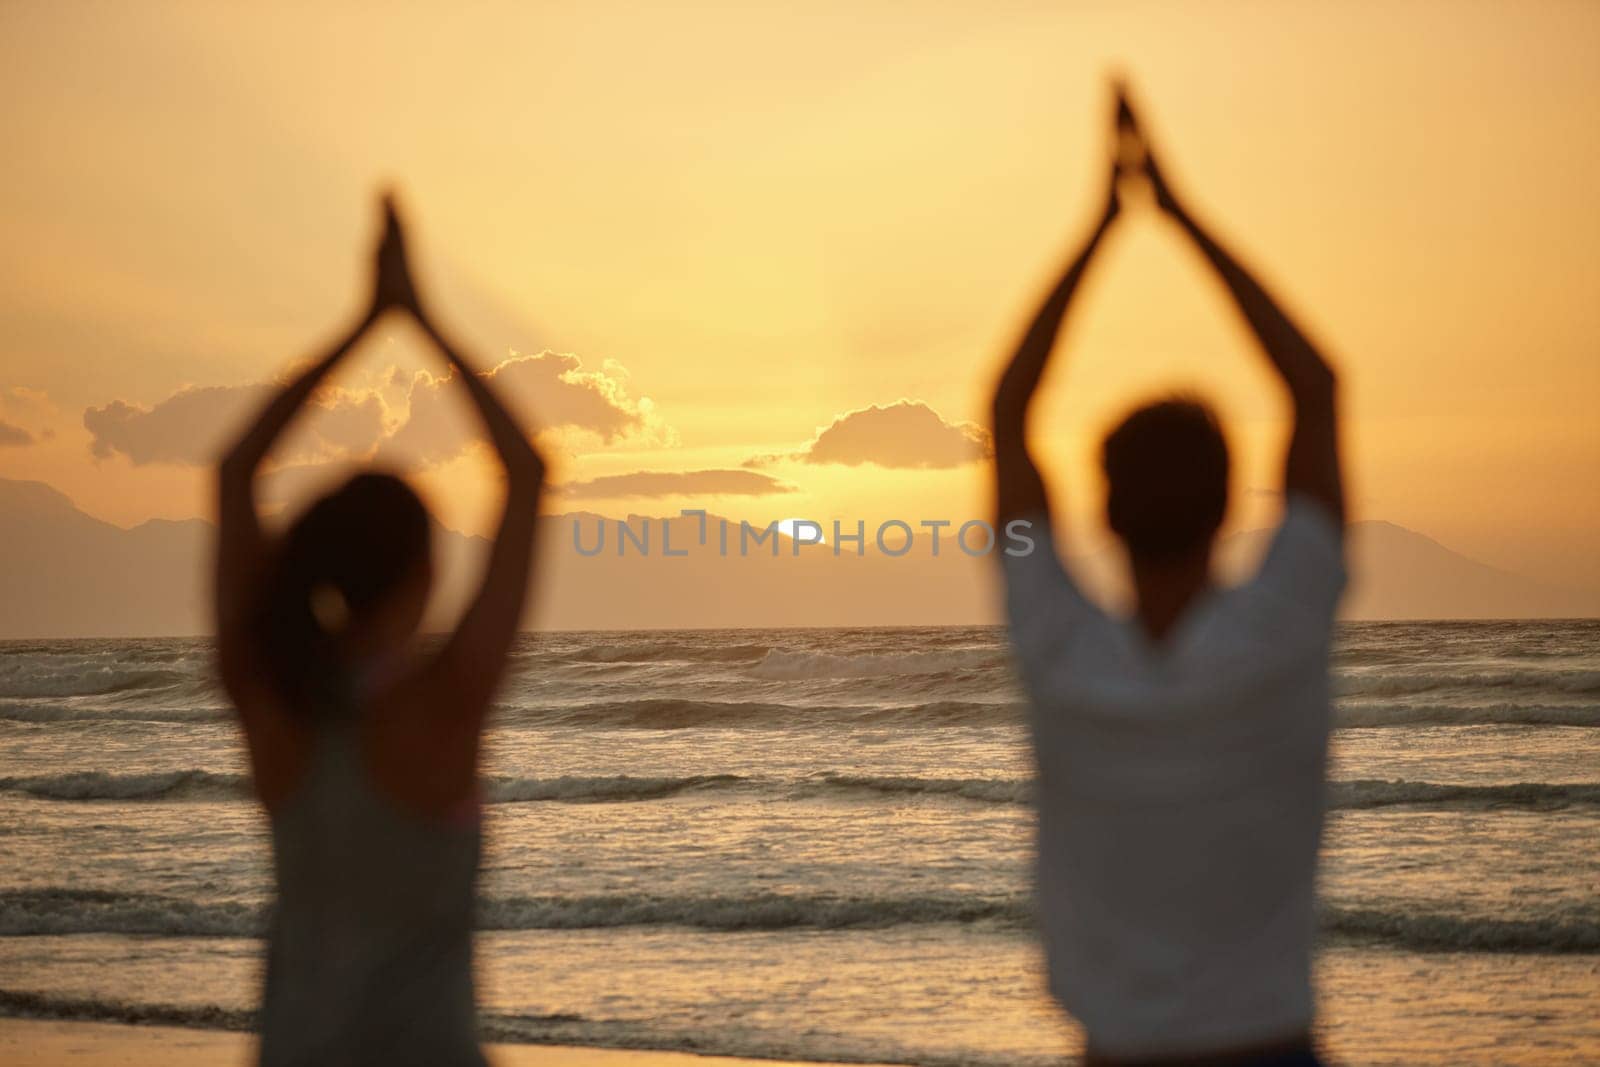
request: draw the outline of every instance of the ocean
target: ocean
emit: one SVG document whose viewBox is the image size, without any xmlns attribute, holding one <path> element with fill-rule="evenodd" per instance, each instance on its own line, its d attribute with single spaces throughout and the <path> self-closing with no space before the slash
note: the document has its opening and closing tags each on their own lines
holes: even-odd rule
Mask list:
<svg viewBox="0 0 1600 1067">
<path fill-rule="evenodd" d="M 480 992 L 487 1038 L 832 1060 L 949 1064 L 1061 1064 L 1083 1039 L 1045 997 L 1030 894 L 1030 763 L 1022 706 L 1000 629 L 941 628 L 539 634 L 521 638 L 487 744 L 486 862 L 481 883 Z M 1320 1029 L 1333 1058 L 1352 1064 L 1573 1062 L 1600 1047 L 1600 621 L 1345 624 L 1334 657 L 1337 708 L 1321 891 Z M 0 644 L 0 1014 L 248 1028 L 258 987 L 269 865 L 263 818 L 251 802 L 240 742 L 202 640 L 105 640 Z"/>
</svg>

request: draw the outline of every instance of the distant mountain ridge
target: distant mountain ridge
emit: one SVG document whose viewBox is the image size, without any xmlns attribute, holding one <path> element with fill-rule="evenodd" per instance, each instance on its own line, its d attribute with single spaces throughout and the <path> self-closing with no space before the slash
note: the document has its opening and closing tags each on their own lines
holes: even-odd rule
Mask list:
<svg viewBox="0 0 1600 1067">
<path fill-rule="evenodd" d="M 209 557 L 212 525 L 202 520 L 153 520 L 127 530 L 83 514 L 65 495 L 43 483 L 0 480 L 0 638 L 185 634 L 207 630 L 205 562 Z"/>
<path fill-rule="evenodd" d="M 1469 558 L 1444 546 L 1427 535 L 1384 520 L 1365 520 L 1352 523 L 1347 530 L 1347 564 L 1351 578 L 1341 610 L 1344 617 L 1352 619 L 1420 618 L 1434 619 L 1587 617 L 1600 614 L 1600 593 L 1555 588 Z M 1264 551 L 1272 530 L 1255 530 L 1226 539 L 1219 551 L 1219 563 L 1225 573 L 1236 576 L 1242 573 L 1241 558 L 1254 558 Z"/>
<path fill-rule="evenodd" d="M 924 547 L 898 558 L 885 557 L 870 546 L 864 557 L 811 545 L 792 555 L 793 542 L 783 539 L 777 559 L 766 542 L 748 557 L 718 555 L 712 547 L 698 547 L 699 524 L 694 518 L 652 519 L 652 553 L 616 555 L 615 519 L 605 518 L 609 539 L 604 552 L 584 556 L 574 548 L 573 523 L 579 522 L 586 548 L 591 547 L 599 514 L 579 512 L 544 517 L 530 624 L 541 629 L 616 629 L 973 624 L 998 621 L 1000 604 L 994 560 L 968 557 L 948 546 L 936 559 Z M 127 530 L 91 517 L 45 483 L 0 480 L 0 639 L 182 635 L 208 632 L 212 525 L 204 520 L 152 520 Z M 1352 582 L 1342 613 L 1351 619 L 1571 617 L 1600 615 L 1600 593 L 1550 588 L 1470 559 L 1417 532 L 1381 520 L 1353 523 L 1347 540 Z M 443 581 L 429 625 L 446 626 L 476 583 L 487 541 L 440 528 L 435 542 Z M 1270 529 L 1232 535 L 1218 549 L 1223 576 L 1244 574 L 1265 549 Z M 1115 588 L 1120 565 L 1107 553 L 1074 562 L 1074 570 L 1101 596 Z M 691 548 L 687 557 L 665 557 L 660 550 L 662 523 L 670 527 L 673 549 Z"/>
</svg>

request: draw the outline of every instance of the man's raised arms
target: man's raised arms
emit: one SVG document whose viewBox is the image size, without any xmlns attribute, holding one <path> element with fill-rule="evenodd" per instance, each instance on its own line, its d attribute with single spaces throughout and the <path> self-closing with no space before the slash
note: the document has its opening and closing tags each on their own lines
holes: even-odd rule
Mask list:
<svg viewBox="0 0 1600 1067">
<path fill-rule="evenodd" d="M 1103 210 L 1090 234 L 1040 308 L 1001 375 L 994 392 L 992 424 L 996 473 L 996 527 L 1002 527 L 1012 520 L 1029 516 L 1049 517 L 1049 502 L 1043 481 L 1026 447 L 1026 416 L 1031 401 L 1044 374 L 1064 318 L 1084 272 L 1119 211 L 1116 168 L 1112 169 Z"/>
<path fill-rule="evenodd" d="M 1289 390 L 1293 404 L 1294 422 L 1284 470 L 1284 489 L 1305 494 L 1323 504 L 1342 527 L 1345 512 L 1338 444 L 1335 374 L 1318 350 L 1247 270 L 1195 218 L 1172 190 L 1133 119 L 1132 110 L 1124 104 L 1127 121 L 1145 145 L 1143 170 L 1151 182 L 1158 205 L 1189 235 L 1225 284 L 1268 357 Z"/>
</svg>

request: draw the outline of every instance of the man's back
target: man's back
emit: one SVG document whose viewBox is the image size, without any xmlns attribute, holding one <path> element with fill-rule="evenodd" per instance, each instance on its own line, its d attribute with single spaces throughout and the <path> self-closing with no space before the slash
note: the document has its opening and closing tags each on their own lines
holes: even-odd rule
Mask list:
<svg viewBox="0 0 1600 1067">
<path fill-rule="evenodd" d="M 1202 595 L 1157 646 L 1134 623 L 1110 619 L 1084 600 L 1058 565 L 1046 527 L 1035 526 L 1035 552 L 1006 560 L 1009 617 L 1019 666 L 1030 696 L 1039 774 L 1039 894 L 1053 993 L 1085 1024 L 1098 1051 L 1119 1059 L 1250 1045 L 1306 1031 L 1313 1017 L 1309 977 L 1315 866 L 1322 818 L 1323 776 L 1329 726 L 1327 659 L 1334 609 L 1344 581 L 1338 524 L 1318 502 L 1291 494 L 1284 523 L 1257 577 L 1242 587 Z"/>
</svg>

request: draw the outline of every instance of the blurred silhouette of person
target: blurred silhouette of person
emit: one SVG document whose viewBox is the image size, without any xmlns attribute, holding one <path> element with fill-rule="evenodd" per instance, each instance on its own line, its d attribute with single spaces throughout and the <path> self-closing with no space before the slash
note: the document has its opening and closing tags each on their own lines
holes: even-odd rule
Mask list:
<svg viewBox="0 0 1600 1067">
<path fill-rule="evenodd" d="M 1125 97 L 1118 93 L 1118 146 L 1100 219 L 1031 325 L 1000 379 L 993 399 L 998 523 L 1030 522 L 1037 548 L 1025 555 L 1002 554 L 1011 640 L 1030 702 L 1038 778 L 1038 889 L 1051 992 L 1086 1029 L 1089 1064 L 1315 1064 L 1310 968 L 1314 931 L 1314 880 L 1323 816 L 1325 759 L 1330 727 L 1328 659 L 1336 606 L 1345 581 L 1334 374 L 1310 341 L 1190 211 L 1163 175 Z M 1229 458 L 1218 420 L 1200 400 L 1174 396 L 1134 410 L 1103 441 L 1109 525 L 1126 550 L 1138 603 L 1133 619 L 1107 617 L 1078 591 L 1053 550 L 1060 520 L 1025 444 L 1025 416 L 1079 280 L 1119 213 L 1119 187 L 1148 187 L 1161 211 L 1186 233 L 1224 283 L 1289 392 L 1295 417 L 1283 476 L 1284 514 L 1259 573 L 1241 587 L 1223 590 L 1210 584 L 1211 551 L 1227 504 Z"/>
<path fill-rule="evenodd" d="M 350 332 L 277 394 L 219 464 L 220 522 L 215 588 L 220 674 L 244 728 L 256 793 L 269 815 L 277 891 L 268 938 L 259 1060 L 266 1065 L 478 1065 L 471 932 L 480 839 L 476 774 L 485 714 L 502 675 L 524 604 L 544 465 L 515 420 L 424 310 L 411 280 L 400 223 L 387 200 L 371 305 Z M 268 538 L 259 521 L 252 482 L 266 454 L 318 385 L 369 328 L 391 309 L 410 313 L 446 357 L 480 415 L 508 475 L 505 504 L 482 586 L 453 634 L 432 654 L 412 647 L 432 582 L 430 515 L 411 488 L 391 473 L 362 473 L 309 507 L 278 540 Z"/>
</svg>

